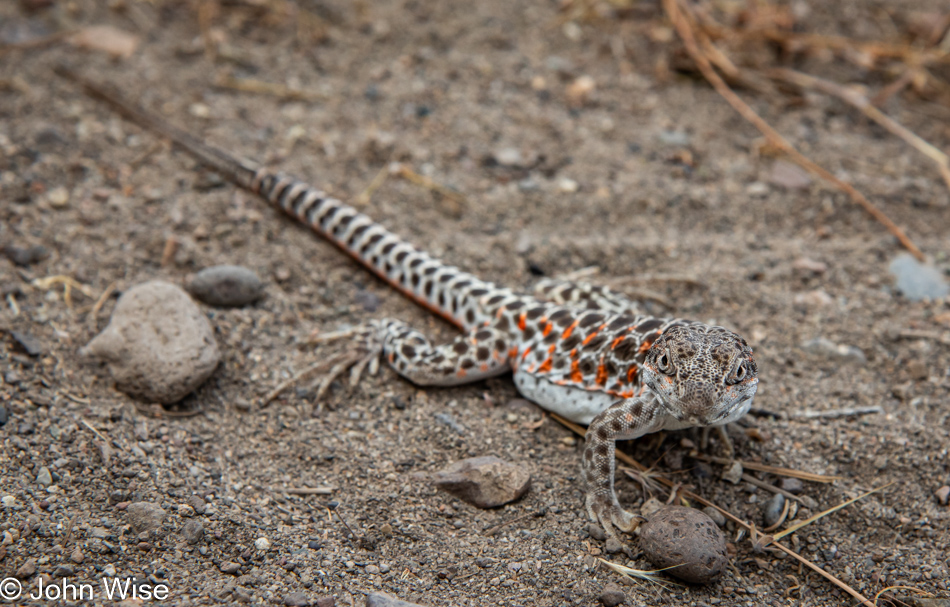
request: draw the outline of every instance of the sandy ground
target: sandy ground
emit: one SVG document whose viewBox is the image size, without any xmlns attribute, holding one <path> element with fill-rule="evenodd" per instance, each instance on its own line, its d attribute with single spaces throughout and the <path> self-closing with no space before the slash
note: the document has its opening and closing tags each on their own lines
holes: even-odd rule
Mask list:
<svg viewBox="0 0 950 607">
<path fill-rule="evenodd" d="M 631 276 L 689 276 L 701 285 L 674 281 L 641 283 L 673 304 L 670 313 L 722 324 L 744 334 L 755 347 L 762 379 L 755 406 L 781 415 L 751 418 L 731 432 L 741 459 L 842 477 L 832 484 L 805 483 L 803 494 L 823 509 L 875 487 L 888 487 L 784 540 L 787 545 L 868 596 L 898 583 L 947 597 L 950 512 L 934 494 L 950 481 L 950 363 L 947 301 L 912 303 L 895 292 L 887 264 L 902 251 L 894 239 L 843 195 L 817 183 L 792 191 L 770 183 L 774 159 L 758 154 L 759 136 L 702 81 L 674 73 L 658 78 L 656 65 L 671 49 L 663 38 L 658 6 L 641 2 L 634 19 L 563 27 L 551 1 L 299 3 L 322 21 L 317 37 L 291 4 L 238 2 L 207 14 L 217 58 L 207 55 L 194 5 L 183 2 L 53 0 L 51 8 L 28 12 L 29 1 L 0 3 L 0 31 L 7 42 L 90 25 L 109 25 L 138 36 L 138 48 L 122 59 L 57 41 L 0 55 L 0 245 L 44 246 L 49 257 L 22 268 L 0 256 L 0 287 L 3 291 L 0 402 L 9 419 L 0 429 L 0 495 L 15 498 L 0 510 L 0 579 L 35 559 L 37 573 L 22 583 L 34 590 L 40 579 L 94 581 L 110 574 L 170 587 L 169 604 L 274 603 L 335 596 L 337 605 L 363 605 L 362 595 L 376 589 L 428 605 L 598 605 L 604 585 L 619 578 L 596 563 L 604 545 L 588 536 L 578 476 L 581 441 L 518 398 L 508 377 L 452 389 L 417 389 L 385 370 L 350 393 L 339 385 L 319 404 L 306 383 L 265 408 L 259 397 L 315 359 L 308 335 L 376 317 L 396 317 L 444 339 L 452 330 L 392 291 L 330 246 L 88 97 L 50 71 L 61 61 L 103 80 L 223 149 L 271 164 L 351 199 L 392 159 L 464 195 L 463 203 L 392 178 L 364 206 L 369 215 L 451 263 L 505 285 L 529 288 L 538 274 L 554 275 L 596 265 L 602 280 Z M 95 299 L 114 283 L 118 292 L 155 277 L 179 283 L 203 267 L 222 263 L 247 265 L 267 281 L 267 298 L 248 309 L 207 311 L 225 358 L 213 377 L 174 411 L 136 402 L 114 389 L 106 372 L 76 354 L 107 323 L 115 297 L 94 313 Z M 755 108 L 813 158 L 866 193 L 946 272 L 950 247 L 950 196 L 931 163 L 839 102 L 809 93 L 800 104 L 743 92 Z M 851 599 L 790 559 L 758 553 L 728 524 L 734 556 L 721 582 L 708 587 L 624 586 L 628 605 L 846 605 Z M 622 448 L 746 520 L 760 524 L 769 492 L 720 480 L 721 467 L 692 460 L 677 433 Z M 529 468 L 534 487 L 524 499 L 494 511 L 479 510 L 436 490 L 424 476 L 454 461 L 489 453 Z M 903 2 L 839 3 L 797 2 L 801 28 L 828 34 L 883 39 L 906 16 Z M 950 142 L 946 107 L 899 94 L 884 109 L 941 148 Z M 314 94 L 302 102 L 214 87 L 225 75 L 306 89 Z M 167 511 L 162 534 L 141 539 L 128 528 L 127 502 L 157 503 Z M 878 88 L 888 81 L 878 74 L 812 59 L 797 66 Z M 847 360 L 801 347 L 816 337 L 861 350 L 864 360 Z M 884 413 L 857 417 L 801 419 L 799 412 L 874 406 Z M 68 275 L 89 289 L 65 302 L 62 286 L 33 287 L 32 280 Z M 638 483 L 621 479 L 620 500 L 635 510 L 646 497 Z M 586 75 L 596 85 L 587 98 L 572 106 L 570 88 Z M 32 335 L 42 352 L 30 357 L 8 332 Z M 181 529 L 196 519 L 206 532 L 196 545 L 184 540 Z M 288 488 L 333 486 L 332 495 L 294 496 Z M 362 543 L 325 507 L 331 502 Z M 180 246 L 162 262 L 170 237 Z M 36 481 L 45 466 L 53 486 Z M 817 512 L 801 506 L 798 521 Z"/>
</svg>

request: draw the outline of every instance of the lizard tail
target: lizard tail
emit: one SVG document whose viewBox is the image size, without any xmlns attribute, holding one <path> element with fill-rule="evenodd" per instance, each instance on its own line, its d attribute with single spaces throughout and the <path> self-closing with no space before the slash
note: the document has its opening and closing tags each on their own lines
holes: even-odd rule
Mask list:
<svg viewBox="0 0 950 607">
<path fill-rule="evenodd" d="M 56 67 L 56 73 L 79 84 L 91 95 L 108 103 L 132 121 L 169 139 L 200 161 L 243 188 L 255 193 L 334 244 L 380 278 L 412 300 L 464 330 L 469 330 L 489 320 L 500 306 L 516 297 L 513 293 L 442 262 L 401 239 L 356 209 L 297 179 L 235 158 L 224 152 L 206 144 L 105 87 L 90 81 L 65 67 Z"/>
</svg>

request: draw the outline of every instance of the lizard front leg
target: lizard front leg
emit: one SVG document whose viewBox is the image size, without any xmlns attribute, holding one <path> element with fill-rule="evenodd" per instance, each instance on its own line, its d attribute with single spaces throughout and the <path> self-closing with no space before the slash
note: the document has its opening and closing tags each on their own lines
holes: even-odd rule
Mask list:
<svg viewBox="0 0 950 607">
<path fill-rule="evenodd" d="M 620 506 L 614 487 L 614 478 L 616 469 L 615 454 L 615 440 L 633 439 L 663 428 L 665 418 L 660 404 L 652 392 L 647 392 L 642 395 L 620 401 L 605 410 L 592 421 L 587 430 L 582 469 L 586 492 L 586 509 L 590 519 L 601 525 L 608 536 L 617 539 L 616 528 L 628 533 L 637 527 L 637 517 Z"/>
</svg>

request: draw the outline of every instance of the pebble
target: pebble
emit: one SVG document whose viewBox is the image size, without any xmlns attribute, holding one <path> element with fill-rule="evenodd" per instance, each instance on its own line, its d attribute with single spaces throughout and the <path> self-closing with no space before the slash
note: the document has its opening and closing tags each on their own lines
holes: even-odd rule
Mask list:
<svg viewBox="0 0 950 607">
<path fill-rule="evenodd" d="M 565 92 L 570 105 L 576 107 L 584 105 L 590 98 L 596 87 L 596 81 L 588 75 L 582 75 L 574 80 L 567 88 Z"/>
<path fill-rule="evenodd" d="M 791 477 L 783 477 L 779 483 L 779 488 L 796 495 L 800 494 L 804 489 L 803 483 L 800 479 Z"/>
<path fill-rule="evenodd" d="M 724 527 L 726 523 L 726 519 L 724 515 L 718 509 L 708 506 L 701 511 L 708 516 L 720 527 Z"/>
<path fill-rule="evenodd" d="M 41 467 L 36 477 L 37 483 L 45 487 L 47 487 L 52 484 L 53 480 L 50 472 L 48 468 L 44 466 L 45 467 Z"/>
<path fill-rule="evenodd" d="M 688 582 L 700 584 L 710 583 L 720 576 L 728 561 L 725 538 L 717 525 L 710 517 L 696 509 L 679 506 L 666 506 L 640 527 L 640 547 L 656 568 L 668 568 L 667 573 Z"/>
<path fill-rule="evenodd" d="M 919 301 L 927 298 L 935 299 L 941 298 L 950 293 L 950 289 L 942 273 L 934 266 L 922 263 L 909 254 L 899 254 L 889 265 L 889 272 L 896 277 L 896 289 L 901 292 L 903 296 L 912 301 Z"/>
<path fill-rule="evenodd" d="M 336 603 L 334 597 L 330 596 L 331 597 L 322 597 L 317 599 L 315 603 L 314 602 L 315 607 L 335 607 Z"/>
<path fill-rule="evenodd" d="M 868 361 L 863 351 L 858 347 L 842 344 L 837 344 L 823 337 L 818 337 L 802 343 L 801 347 L 807 352 L 846 362 L 852 362 L 858 364 L 863 364 Z"/>
<path fill-rule="evenodd" d="M 665 130 L 658 133 L 658 138 L 661 143 L 668 145 L 683 147 L 690 145 L 691 140 L 689 134 L 681 130 Z"/>
<path fill-rule="evenodd" d="M 624 550 L 624 546 L 618 539 L 614 538 L 608 538 L 605 543 L 604 550 L 609 554 L 615 554 L 619 553 Z"/>
<path fill-rule="evenodd" d="M 54 570 L 52 576 L 55 578 L 65 578 L 70 577 L 74 575 L 74 568 L 69 565 L 64 563 L 57 566 Z"/>
<path fill-rule="evenodd" d="M 191 517 L 195 515 L 195 510 L 190 505 L 184 504 L 180 504 L 177 509 L 179 515 L 186 518 Z"/>
<path fill-rule="evenodd" d="M 241 567 L 239 564 L 231 561 L 227 561 L 220 564 L 219 568 L 222 573 L 235 575 L 240 571 Z"/>
<path fill-rule="evenodd" d="M 81 564 L 84 560 L 85 556 L 81 549 L 77 547 L 72 552 L 70 555 L 70 560 L 77 564 Z"/>
<path fill-rule="evenodd" d="M 621 604 L 626 600 L 626 596 L 618 585 L 614 583 L 607 583 L 599 597 L 600 602 L 606 607 L 615 607 Z"/>
<path fill-rule="evenodd" d="M 493 155 L 494 159 L 499 165 L 511 167 L 520 167 L 524 165 L 524 158 L 521 152 L 516 148 L 507 147 L 497 150 Z"/>
<path fill-rule="evenodd" d="M 380 569 L 378 566 L 370 564 L 371 565 L 367 565 L 364 569 L 365 573 L 370 574 L 378 574 L 380 573 Z"/>
<path fill-rule="evenodd" d="M 50 205 L 55 208 L 62 208 L 68 205 L 70 196 L 67 188 L 62 186 L 50 190 L 46 196 L 46 198 Z"/>
<path fill-rule="evenodd" d="M 834 304 L 834 299 L 828 293 L 820 289 L 809 291 L 795 294 L 793 301 L 796 305 L 800 305 L 811 308 L 825 307 Z"/>
<path fill-rule="evenodd" d="M 291 607 L 308 607 L 311 603 L 309 598 L 305 593 L 297 592 L 293 592 L 284 596 L 283 601 L 284 605 Z"/>
<path fill-rule="evenodd" d="M 422 607 L 421 605 L 404 601 L 396 598 L 384 593 L 371 593 L 366 596 L 366 607 Z"/>
<path fill-rule="evenodd" d="M 25 562 L 17 569 L 14 576 L 19 579 L 24 579 L 28 578 L 33 575 L 36 571 L 36 559 L 30 558 Z"/>
<path fill-rule="evenodd" d="M 734 461 L 729 468 L 724 470 L 721 476 L 722 479 L 734 484 L 738 484 L 741 480 L 741 477 L 744 471 L 740 462 Z"/>
<path fill-rule="evenodd" d="M 939 488 L 935 493 L 936 498 L 940 504 L 946 506 L 950 500 L 950 486 L 945 485 Z"/>
<path fill-rule="evenodd" d="M 769 192 L 769 186 L 765 183 L 756 181 L 758 182 L 753 182 L 746 186 L 746 193 L 751 196 L 756 197 L 762 197 L 766 196 Z"/>
<path fill-rule="evenodd" d="M 827 271 L 828 267 L 824 262 L 817 261 L 806 257 L 801 257 L 792 262 L 792 268 L 797 271 L 803 274 L 810 274 L 817 275 L 822 274 Z"/>
<path fill-rule="evenodd" d="M 565 177 L 558 181 L 557 187 L 560 192 L 567 193 L 573 193 L 578 191 L 579 187 L 579 183 L 572 179 Z"/>
<path fill-rule="evenodd" d="M 30 334 L 14 331 L 7 332 L 25 353 L 32 357 L 37 357 L 43 353 L 43 347 L 39 340 L 38 340 Z"/>
<path fill-rule="evenodd" d="M 187 504 L 193 508 L 194 512 L 200 515 L 202 515 L 206 512 L 207 508 L 207 504 L 201 497 L 197 496 L 191 496 L 186 500 Z"/>
<path fill-rule="evenodd" d="M 434 474 L 432 478 L 437 487 L 479 508 L 493 508 L 516 500 L 523 496 L 530 488 L 531 478 L 525 466 L 512 464 L 493 456 L 484 456 L 459 461 Z"/>
<path fill-rule="evenodd" d="M 242 307 L 260 299 L 264 294 L 264 284 L 255 272 L 245 267 L 233 265 L 219 265 L 206 268 L 200 271 L 191 279 L 186 288 L 197 299 L 209 305 L 223 307 Z"/>
<path fill-rule="evenodd" d="M 594 523 L 589 523 L 587 526 L 588 533 L 591 538 L 598 541 L 602 541 L 606 540 L 606 535 L 603 529 L 598 525 Z"/>
<path fill-rule="evenodd" d="M 797 165 L 784 160 L 776 160 L 773 164 L 768 179 L 769 183 L 773 184 L 788 190 L 800 190 L 808 188 L 812 182 L 812 179 L 808 172 Z"/>
<path fill-rule="evenodd" d="M 194 545 L 200 542 L 204 535 L 204 528 L 201 522 L 197 520 L 189 520 L 181 527 L 181 534 L 188 544 Z"/>
<path fill-rule="evenodd" d="M 159 505 L 149 502 L 136 502 L 128 505 L 126 511 L 130 527 L 135 534 L 160 529 L 164 520 L 166 512 Z"/>
<path fill-rule="evenodd" d="M 123 294 L 116 305 L 108 326 L 86 346 L 79 351 L 83 355 L 102 360 L 107 363 L 118 388 L 122 391 L 148 401 L 169 404 L 177 402 L 193 391 L 207 379 L 217 366 L 221 355 L 208 319 L 186 293 L 175 285 L 161 281 L 150 281 L 133 287 Z"/>
<path fill-rule="evenodd" d="M 0 403 L 0 427 L 2 427 L 6 424 L 9 419 L 9 414 L 6 408 Z"/>
<path fill-rule="evenodd" d="M 776 493 L 764 506 L 763 520 L 766 528 L 770 528 L 776 525 L 781 521 L 786 502 L 784 494 Z"/>
<path fill-rule="evenodd" d="M 103 568 L 102 572 L 104 576 L 112 578 L 116 577 L 117 573 L 115 566 L 112 564 L 108 564 Z"/>
<path fill-rule="evenodd" d="M 5 508 L 13 508 L 16 504 L 16 497 L 11 495 L 7 495 L 0 498 L 0 504 Z"/>
<path fill-rule="evenodd" d="M 271 546 L 271 542 L 265 537 L 261 537 L 254 541 L 255 548 L 259 551 L 265 551 L 269 550 Z"/>
<path fill-rule="evenodd" d="M 19 266 L 26 267 L 50 257 L 47 249 L 41 245 L 35 245 L 28 248 L 23 248 L 12 245 L 7 245 L 4 249 L 4 253 L 10 261 Z"/>
</svg>

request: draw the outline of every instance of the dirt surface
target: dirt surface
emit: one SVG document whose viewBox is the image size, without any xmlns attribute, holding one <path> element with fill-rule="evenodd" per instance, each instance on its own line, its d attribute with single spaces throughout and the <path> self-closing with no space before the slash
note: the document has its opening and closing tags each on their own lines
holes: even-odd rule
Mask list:
<svg viewBox="0 0 950 607">
<path fill-rule="evenodd" d="M 120 59 L 58 39 L 5 52 L 0 60 L 0 245 L 43 246 L 49 256 L 21 268 L 0 256 L 2 313 L 0 406 L 9 418 L 0 428 L 0 579 L 21 571 L 26 591 L 51 581 L 95 582 L 109 574 L 169 585 L 169 604 L 299 604 L 335 595 L 337 605 L 363 605 L 363 594 L 377 590 L 429 605 L 596 605 L 606 583 L 619 580 L 595 556 L 649 570 L 648 561 L 602 554 L 604 543 L 589 537 L 578 473 L 582 441 L 518 397 L 509 377 L 451 389 L 417 389 L 386 370 L 349 392 L 340 384 L 320 403 L 306 382 L 264 408 L 260 396 L 325 353 L 306 344 L 310 335 L 378 317 L 396 317 L 443 339 L 453 330 L 398 295 L 333 248 L 79 91 L 50 70 L 62 62 L 106 82 L 224 150 L 271 164 L 351 200 L 393 159 L 466 196 L 460 203 L 400 179 L 388 179 L 363 209 L 394 231 L 451 263 L 507 286 L 529 288 L 538 274 L 555 275 L 595 265 L 601 281 L 630 276 L 690 276 L 700 281 L 638 283 L 674 304 L 670 313 L 722 324 L 744 334 L 755 348 L 762 381 L 755 406 L 780 416 L 753 416 L 731 431 L 740 459 L 842 477 L 833 484 L 805 483 L 797 521 L 878 486 L 887 488 L 788 537 L 783 542 L 869 597 L 892 584 L 947 596 L 950 511 L 934 494 L 950 481 L 950 362 L 947 301 L 912 303 L 895 292 L 887 264 L 901 251 L 895 240 L 843 195 L 819 183 L 790 191 L 769 182 L 774 160 L 758 153 L 759 136 L 703 80 L 656 69 L 671 52 L 659 7 L 644 2 L 633 19 L 563 25 L 551 1 L 237 3 L 198 14 L 197 3 L 69 0 L 29 13 L 26 1 L 0 3 L 0 30 L 6 43 L 92 25 L 109 25 L 139 37 L 137 49 Z M 200 268 L 222 263 L 246 265 L 266 279 L 266 298 L 249 308 L 207 309 L 224 357 L 211 379 L 173 411 L 135 401 L 114 389 L 105 371 L 76 354 L 107 322 L 118 292 L 156 277 L 180 284 Z M 931 163 L 838 101 L 810 93 L 797 103 L 744 91 L 753 106 L 819 163 L 856 185 L 896 220 L 945 272 L 949 268 L 950 196 Z M 732 562 L 721 581 L 708 587 L 624 585 L 628 605 L 846 605 L 855 601 L 788 557 L 759 553 L 728 523 Z M 686 431 L 622 447 L 643 462 L 759 527 L 771 492 L 720 480 L 721 467 L 690 459 Z M 517 503 L 486 512 L 437 491 L 425 476 L 461 458 L 493 454 L 530 469 L 534 487 Z M 888 37 L 908 17 L 904 2 L 795 3 L 802 30 L 868 39 Z M 941 148 L 950 144 L 946 107 L 897 94 L 884 109 Z M 312 99 L 293 100 L 214 87 L 224 74 L 312 91 Z M 890 79 L 825 56 L 797 66 L 878 88 Z M 138 533 L 128 503 L 150 502 L 166 512 L 160 531 Z M 818 336 L 862 351 L 856 361 L 801 347 Z M 801 419 L 795 413 L 875 406 L 884 413 L 854 417 Z M 638 482 L 619 479 L 620 500 L 635 512 L 646 498 Z M 62 284 L 35 287 L 33 281 L 53 275 L 78 280 L 66 301 Z M 41 352 L 31 357 L 9 331 L 34 338 Z M 291 495 L 298 487 L 333 487 L 330 495 Z M 192 545 L 185 527 L 196 520 L 205 533 Z M 915 3 L 915 11 L 938 10 L 937 0 Z M 211 27 L 203 40 L 198 18 Z M 924 337 L 898 338 L 907 329 Z"/>
</svg>

